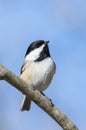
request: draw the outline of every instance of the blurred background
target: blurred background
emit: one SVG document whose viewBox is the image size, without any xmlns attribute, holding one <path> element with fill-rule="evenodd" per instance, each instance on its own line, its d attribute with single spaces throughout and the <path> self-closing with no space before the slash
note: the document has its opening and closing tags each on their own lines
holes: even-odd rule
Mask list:
<svg viewBox="0 0 86 130">
<path fill-rule="evenodd" d="M 24 0 L 0 0 L 0 63 L 4 65 L 18 75 L 20 74 L 20 70 L 22 63 L 23 65 L 24 57 L 27 48 L 32 41 L 41 39 L 50 41 L 49 47 L 50 47 L 51 54 L 56 63 L 57 69 L 56 73 L 52 82 L 49 88 L 44 92 L 47 96 L 51 98 L 55 105 L 60 109 L 77 125 L 80 130 L 86 130 L 86 104 L 85 100 L 86 96 L 86 1 L 84 0 L 69 0 L 71 1 L 65 0 Z M 32 130 L 62 130 L 62 128 L 50 117 L 36 105 L 33 102 L 30 112 L 21 112 L 20 107 L 23 96 L 21 92 L 20 92 L 4 81 L 0 81 L 0 130 L 27 130 L 25 129 Z"/>
</svg>

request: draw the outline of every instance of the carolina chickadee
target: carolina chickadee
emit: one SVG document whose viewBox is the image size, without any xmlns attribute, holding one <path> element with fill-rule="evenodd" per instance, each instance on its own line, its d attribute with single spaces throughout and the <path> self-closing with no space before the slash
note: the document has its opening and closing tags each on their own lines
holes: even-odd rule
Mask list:
<svg viewBox="0 0 86 130">
<path fill-rule="evenodd" d="M 48 46 L 49 41 L 39 40 L 37 41 L 35 41 L 31 43 L 26 52 L 25 56 L 25 60 L 23 66 L 21 68 L 21 73 L 20 77 L 32 86 L 33 86 L 35 90 L 36 89 L 41 92 L 45 90 L 49 85 L 50 84 L 54 74 L 56 70 L 56 66 L 52 58 L 51 58 Z M 21 107 L 21 111 L 28 110 L 30 110 L 31 101 L 30 97 L 24 96 L 24 97 Z"/>
</svg>

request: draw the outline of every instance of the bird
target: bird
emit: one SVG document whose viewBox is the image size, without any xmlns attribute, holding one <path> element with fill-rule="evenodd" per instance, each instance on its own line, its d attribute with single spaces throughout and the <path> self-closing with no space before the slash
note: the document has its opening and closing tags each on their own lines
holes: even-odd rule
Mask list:
<svg viewBox="0 0 86 130">
<path fill-rule="evenodd" d="M 46 89 L 47 89 L 51 82 L 56 71 L 56 65 L 50 54 L 49 47 L 49 41 L 39 40 L 35 40 L 37 41 L 33 41 L 29 46 L 26 52 L 24 60 L 24 64 L 22 65 L 21 70 L 20 77 L 29 84 L 31 84 L 32 87 L 37 90 L 41 92 L 42 92 Z M 24 96 L 20 109 L 22 110 L 20 111 L 28 110 L 26 111 L 30 110 L 31 106 L 31 98 L 24 95 Z"/>
</svg>

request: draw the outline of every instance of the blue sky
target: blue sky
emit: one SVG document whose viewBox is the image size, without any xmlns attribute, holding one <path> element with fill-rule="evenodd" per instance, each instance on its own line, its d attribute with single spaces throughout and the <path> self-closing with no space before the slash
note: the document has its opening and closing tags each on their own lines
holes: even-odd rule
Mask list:
<svg viewBox="0 0 86 130">
<path fill-rule="evenodd" d="M 70 1 L 66 0 L 55 0 L 51 1 L 47 0 L 47 1 L 43 0 L 39 1 L 29 0 L 18 0 L 13 0 L 4 1 L 0 0 L 0 59 L 1 63 L 10 69 L 19 76 L 20 72 L 20 68 L 23 62 L 25 53 L 27 48 L 32 41 L 40 39 L 47 40 L 51 41 L 49 45 L 51 54 L 56 63 L 57 69 L 56 73 L 52 82 L 49 88 L 44 93 L 51 98 L 57 107 L 58 107 L 78 126 L 80 130 L 86 130 L 86 104 L 85 100 L 86 96 L 86 0 L 79 1 L 75 0 Z M 44 129 L 51 130 L 49 129 L 56 130 L 63 130 L 55 122 L 44 112 L 37 106 L 32 102 L 32 109 L 28 112 L 20 112 L 20 106 L 23 96 L 20 92 L 4 81 L 0 81 L 0 129 L 3 130 L 26 130 L 24 129 L 37 130 L 39 129 L 44 130 Z"/>
</svg>

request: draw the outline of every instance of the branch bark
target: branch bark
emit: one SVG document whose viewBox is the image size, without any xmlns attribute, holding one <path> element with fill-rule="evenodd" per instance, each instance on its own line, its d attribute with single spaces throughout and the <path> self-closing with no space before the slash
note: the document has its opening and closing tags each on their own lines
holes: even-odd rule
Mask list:
<svg viewBox="0 0 86 130">
<path fill-rule="evenodd" d="M 68 118 L 66 115 L 53 104 L 52 103 L 47 97 L 42 95 L 39 91 L 33 89 L 30 84 L 28 84 L 24 81 L 18 76 L 17 76 L 12 72 L 2 65 L 0 65 L 0 80 L 4 80 L 11 84 L 12 85 L 17 89 L 23 93 L 24 94 L 28 96 L 30 96 L 30 97 L 33 101 L 34 102 L 48 114 L 61 126 L 64 130 L 78 130 L 77 126 L 69 119 Z"/>
</svg>

